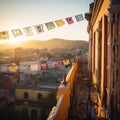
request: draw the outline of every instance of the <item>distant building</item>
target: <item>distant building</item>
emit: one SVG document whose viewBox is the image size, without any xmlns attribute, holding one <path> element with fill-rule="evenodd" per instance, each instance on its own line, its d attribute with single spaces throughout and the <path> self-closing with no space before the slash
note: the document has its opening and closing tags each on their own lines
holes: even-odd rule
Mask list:
<svg viewBox="0 0 120 120">
<path fill-rule="evenodd" d="M 120 61 L 120 33 L 120 0 L 94 0 L 94 3 L 91 3 L 90 6 L 89 13 L 86 13 L 85 16 L 88 21 L 88 28 L 87 28 L 89 35 L 89 70 L 92 74 L 93 83 L 94 85 L 97 89 L 99 93 L 100 97 L 100 101 L 101 107 L 100 112 L 101 114 L 103 110 L 105 114 L 104 118 L 109 116 L 112 120 L 116 120 L 120 119 Z M 100 113 L 99 115 L 97 116 L 102 117 Z"/>
<path fill-rule="evenodd" d="M 18 85 L 15 90 L 15 104 L 16 110 L 18 110 L 27 109 L 28 113 L 28 115 L 30 118 L 32 120 L 32 118 L 41 119 L 41 117 L 43 113 L 43 110 L 46 114 L 48 111 L 45 107 L 46 105 L 44 104 L 47 99 L 46 98 L 52 93 L 54 93 L 55 95 L 58 86 L 55 84 L 50 84 L 50 85 L 45 84 L 39 85 L 41 84 L 32 85 L 34 84 L 30 84 L 26 85 Z M 50 107 L 51 103 L 50 101 L 54 101 L 57 99 L 52 97 L 52 99 L 50 100 L 48 97 L 48 100 L 46 104 L 49 104 Z M 52 105 L 51 107 L 53 107 Z"/>
<path fill-rule="evenodd" d="M 0 111 L 2 111 L 7 105 L 9 92 L 8 90 L 0 89 Z"/>
<path fill-rule="evenodd" d="M 8 73 L 2 73 L 1 71 L 0 76 L 0 84 L 2 89 L 7 89 L 8 90 L 12 89 L 17 85 L 15 84 L 19 83 L 19 73 L 15 72 L 17 73 L 12 73 L 6 72 Z"/>
</svg>

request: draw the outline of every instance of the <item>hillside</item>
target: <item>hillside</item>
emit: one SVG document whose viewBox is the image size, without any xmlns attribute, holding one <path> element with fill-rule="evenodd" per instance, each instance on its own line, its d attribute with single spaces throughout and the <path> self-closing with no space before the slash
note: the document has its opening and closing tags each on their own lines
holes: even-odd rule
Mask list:
<svg viewBox="0 0 120 120">
<path fill-rule="evenodd" d="M 88 48 L 88 42 L 79 40 L 74 41 L 76 40 L 69 40 L 59 39 L 55 38 L 57 39 L 45 40 L 47 41 L 33 40 L 20 42 L 20 43 L 15 45 L 9 44 L 0 44 L 0 49 L 6 49 L 19 47 L 26 48 L 41 48 L 39 49 L 46 48 L 51 48 L 64 47 L 68 48 L 70 47 L 74 48 L 72 47 L 87 48 Z"/>
</svg>

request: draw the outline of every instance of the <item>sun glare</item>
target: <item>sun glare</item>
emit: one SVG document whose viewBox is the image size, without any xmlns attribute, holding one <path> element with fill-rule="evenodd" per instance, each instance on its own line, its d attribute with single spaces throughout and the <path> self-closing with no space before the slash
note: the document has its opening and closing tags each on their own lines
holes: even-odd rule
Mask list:
<svg viewBox="0 0 120 120">
<path fill-rule="evenodd" d="M 10 39 L 8 43 L 14 45 L 15 45 L 23 41 L 24 40 L 20 40 L 12 39 L 11 40 Z"/>
<path fill-rule="evenodd" d="M 9 44 L 14 45 L 18 44 L 24 40 L 18 39 L 20 40 L 16 39 L 18 40 L 14 39 L 9 39 L 11 40 L 3 40 L 5 41 L 1 40 L 0 43 L 1 44 Z"/>
</svg>

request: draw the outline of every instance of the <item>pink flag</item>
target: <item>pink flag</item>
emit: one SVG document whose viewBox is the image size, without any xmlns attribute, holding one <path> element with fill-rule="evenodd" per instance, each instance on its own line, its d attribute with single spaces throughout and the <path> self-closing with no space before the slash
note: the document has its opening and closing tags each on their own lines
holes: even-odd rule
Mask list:
<svg viewBox="0 0 120 120">
<path fill-rule="evenodd" d="M 76 55 L 78 56 L 75 57 L 77 62 L 80 61 L 80 56 Z"/>
<path fill-rule="evenodd" d="M 66 18 L 67 23 L 70 24 L 74 23 L 73 19 L 71 18 L 73 17 L 70 17 Z"/>
<path fill-rule="evenodd" d="M 47 69 L 47 64 L 45 63 L 41 63 L 40 66 L 41 70 L 43 70 Z"/>
<path fill-rule="evenodd" d="M 64 63 L 60 60 L 58 61 L 56 61 L 56 67 L 61 67 L 63 64 Z"/>
</svg>

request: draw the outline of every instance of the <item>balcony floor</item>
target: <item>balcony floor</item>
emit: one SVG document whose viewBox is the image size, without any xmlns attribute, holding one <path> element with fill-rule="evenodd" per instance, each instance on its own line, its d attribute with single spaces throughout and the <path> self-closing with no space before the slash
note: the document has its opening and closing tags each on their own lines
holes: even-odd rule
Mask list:
<svg viewBox="0 0 120 120">
<path fill-rule="evenodd" d="M 86 69 L 83 70 L 81 70 L 79 71 L 75 81 L 74 87 L 73 94 L 70 107 L 68 118 L 68 120 L 97 120 L 95 110 L 92 109 L 92 105 L 90 93 L 91 91 L 90 87 L 91 89 L 90 79 L 88 73 L 87 71 L 86 73 Z"/>
</svg>

